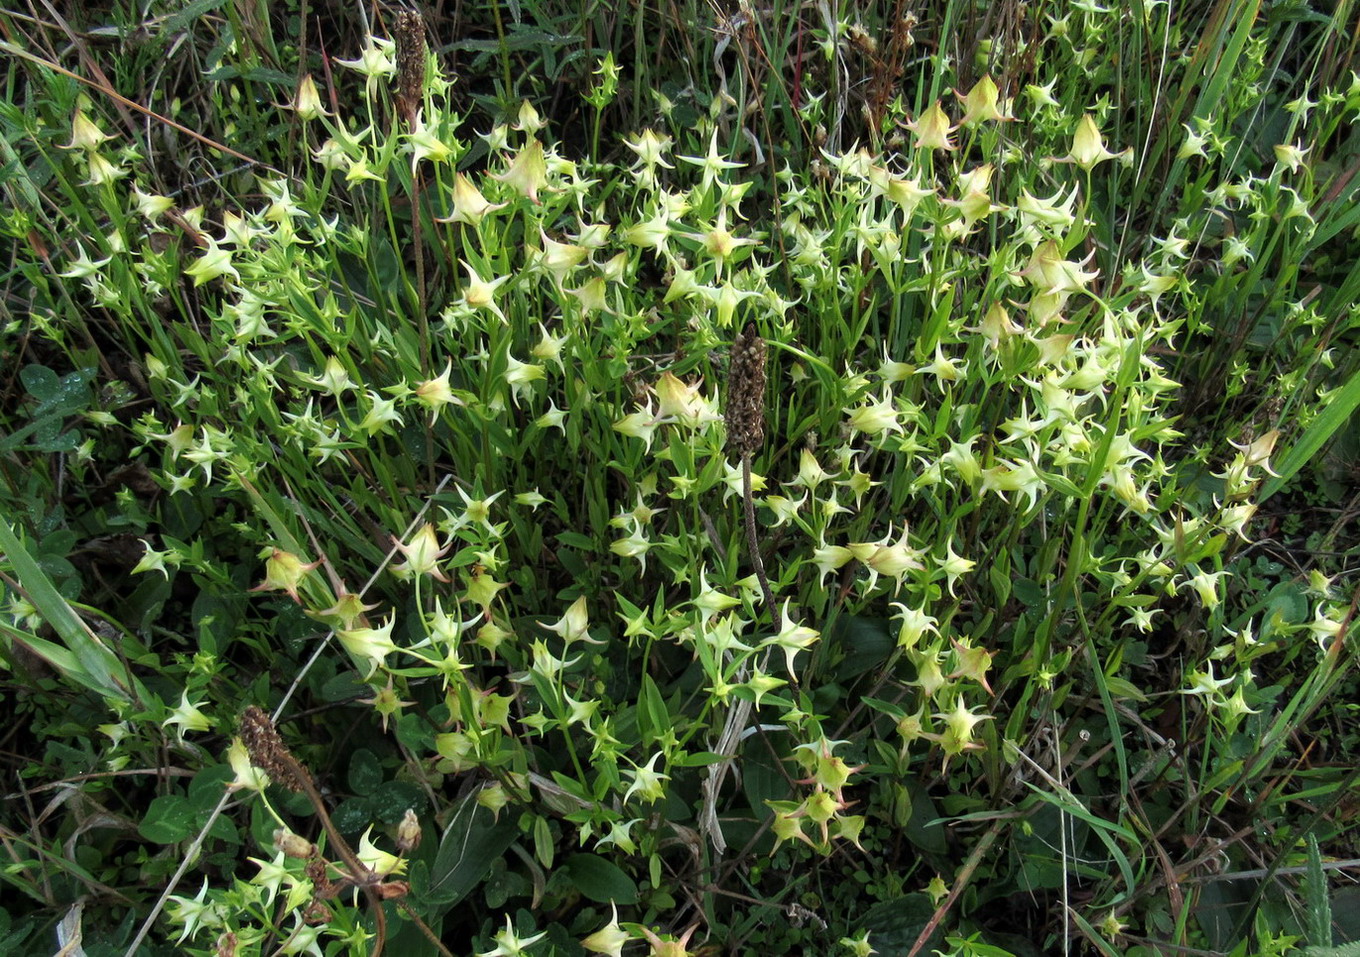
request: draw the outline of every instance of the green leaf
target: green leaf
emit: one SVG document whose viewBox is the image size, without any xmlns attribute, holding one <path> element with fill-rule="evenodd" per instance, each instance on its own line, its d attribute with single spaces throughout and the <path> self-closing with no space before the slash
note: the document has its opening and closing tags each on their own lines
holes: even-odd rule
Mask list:
<svg viewBox="0 0 1360 957">
<path fill-rule="evenodd" d="M 576 886 L 583 896 L 598 903 L 633 904 L 638 901 L 638 891 L 635 883 L 627 874 L 614 864 L 602 857 L 587 853 L 580 853 L 568 857 L 563 863 Z"/>
<path fill-rule="evenodd" d="M 140 835 L 149 841 L 162 844 L 173 844 L 186 839 L 197 830 L 197 815 L 193 806 L 183 795 L 171 794 L 155 797 L 138 829 Z"/>
<path fill-rule="evenodd" d="M 5 520 L 0 520 L 0 550 L 13 568 L 21 586 L 40 615 L 53 629 L 73 658 L 43 656 L 69 679 L 104 696 L 124 702 L 130 702 L 134 689 L 143 700 L 150 697 L 127 672 L 117 654 L 95 635 L 56 588 L 52 581 Z M 29 647 L 41 654 L 42 643 L 24 638 Z"/>
<path fill-rule="evenodd" d="M 1308 598 L 1300 586 L 1293 581 L 1284 581 L 1272 588 L 1266 599 L 1267 619 L 1278 618 L 1283 623 L 1296 625 L 1308 620 L 1311 615 L 1311 610 Z"/>
<path fill-rule="evenodd" d="M 1315 456 L 1325 443 L 1350 421 L 1352 414 L 1360 404 L 1360 371 L 1357 371 L 1331 398 L 1326 407 L 1309 425 L 1302 435 L 1273 465 L 1277 474 L 1265 482 L 1256 501 L 1259 506 L 1276 493 Z"/>
<path fill-rule="evenodd" d="M 1083 932 L 1087 941 L 1093 944 L 1101 954 L 1107 957 L 1118 957 L 1120 951 L 1104 939 L 1105 938 L 1074 909 L 1072 915 L 1074 921 Z"/>
<path fill-rule="evenodd" d="M 777 740 L 781 735 L 772 733 L 764 737 L 753 737 L 741 754 L 741 778 L 743 790 L 757 816 L 763 820 L 772 816 L 774 812 L 766 805 L 766 800 L 781 800 L 789 794 L 789 784 L 780 760 L 771 750 L 768 742 Z"/>
<path fill-rule="evenodd" d="M 1003 549 L 997 553 L 995 560 L 988 566 L 988 579 L 995 593 L 996 607 L 1000 608 L 1009 600 L 1012 586 L 1012 576 L 1009 553 Z"/>
<path fill-rule="evenodd" d="M 904 782 L 911 799 L 911 810 L 910 817 L 903 829 L 903 833 L 912 844 L 928 853 L 944 855 L 947 851 L 948 845 L 945 830 L 939 817 L 939 811 L 930 795 L 915 782 Z"/>
<path fill-rule="evenodd" d="M 340 702 L 359 697 L 371 689 L 352 671 L 345 671 L 327 680 L 322 686 L 319 693 L 322 699 L 329 702 Z"/>
<path fill-rule="evenodd" d="M 1075 795 L 1068 791 L 1057 794 L 1044 791 L 1028 781 L 1024 783 L 1039 798 L 1077 819 L 1091 826 L 1092 832 L 1106 847 L 1119 870 L 1127 888 L 1132 892 L 1136 885 L 1131 863 L 1127 856 L 1115 841 L 1116 837 L 1121 838 L 1130 845 L 1139 846 L 1139 840 L 1133 832 L 1122 825 L 1102 818 L 1088 810 Z"/>
<path fill-rule="evenodd" d="M 896 645 L 895 637 L 890 634 L 886 622 L 881 619 L 856 616 L 846 616 L 841 619 L 834 633 L 836 642 L 844 649 L 845 655 L 836 672 L 836 677 L 841 680 L 849 680 L 874 670 L 884 663 L 890 656 Z"/>
<path fill-rule="evenodd" d="M 337 829 L 346 834 L 358 833 L 371 824 L 374 815 L 369 798 L 363 798 L 355 797 L 346 799 L 338 804 L 331 813 L 332 821 Z"/>
<path fill-rule="evenodd" d="M 479 805 L 470 797 L 463 801 L 443 835 L 430 874 L 427 896 L 429 902 L 447 908 L 459 902 L 486 878 L 494 861 L 501 858 L 520 832 L 508 815 L 505 820 L 497 822 L 491 811 Z"/>
<path fill-rule="evenodd" d="M 88 385 L 94 374 L 92 369 L 84 369 L 59 377 L 49 368 L 37 365 L 29 365 L 20 371 L 20 378 L 26 390 L 40 401 L 33 413 L 34 418 L 46 415 L 64 415 L 79 412 L 90 405 L 90 393 Z"/>
<path fill-rule="evenodd" d="M 408 809 L 420 814 L 426 809 L 427 799 L 423 791 L 415 784 L 409 781 L 395 780 L 381 784 L 369 798 L 369 802 L 373 815 L 378 822 L 391 826 L 400 822 Z"/>
<path fill-rule="evenodd" d="M 534 819 L 532 831 L 535 857 L 545 870 L 551 870 L 555 857 L 555 845 L 550 825 L 548 819 L 543 816 L 538 816 Z"/>
<path fill-rule="evenodd" d="M 291 91 L 295 86 L 297 81 L 295 77 L 277 70 L 262 66 L 257 66 L 241 70 L 239 75 L 243 79 L 275 86 Z"/>
<path fill-rule="evenodd" d="M 188 802 L 195 811 L 204 821 L 212 813 L 221 799 L 228 783 L 234 779 L 235 773 L 229 765 L 219 764 L 209 766 L 197 773 L 191 781 L 188 788 Z"/>
<path fill-rule="evenodd" d="M 858 929 L 870 931 L 871 942 L 881 954 L 906 954 L 933 918 L 934 907 L 923 894 L 912 894 L 898 899 L 882 901 L 870 907 L 857 923 Z M 938 925 L 933 930 L 922 953 L 929 954 L 944 947 L 944 932 Z"/>
<path fill-rule="evenodd" d="M 1116 676 L 1105 678 L 1105 683 L 1112 697 L 1117 698 L 1134 700 L 1140 702 L 1147 702 L 1147 698 L 1133 683 L 1123 678 Z"/>
<path fill-rule="evenodd" d="M 36 433 L 34 444 L 38 450 L 48 452 L 71 451 L 79 441 L 75 433 L 61 433 L 62 422 L 67 417 L 87 409 L 92 404 L 88 383 L 94 374 L 92 369 L 79 370 L 60 378 L 45 366 L 31 365 L 20 371 L 20 378 L 28 392 L 39 400 L 35 407 L 27 411 L 28 424 L 8 432 L 0 442 L 0 451 L 18 448 L 30 433 Z"/>
<path fill-rule="evenodd" d="M 1325 947 L 1317 946 L 1311 946 L 1304 948 L 1301 952 L 1304 957 L 1360 957 L 1360 942 L 1351 942 L 1342 945 Z"/>
<path fill-rule="evenodd" d="M 1348 885 L 1337 889 L 1331 897 L 1330 906 L 1333 917 L 1334 939 L 1343 942 L 1360 942 L 1360 886 Z"/>
<path fill-rule="evenodd" d="M 1045 593 L 1037 583 L 1027 578 L 1021 578 L 1014 581 L 1014 596 L 1029 609 L 1042 609 L 1046 607 L 1048 599 Z"/>
<path fill-rule="evenodd" d="M 1314 947 L 1330 947 L 1333 942 L 1329 887 L 1322 864 L 1321 854 L 1316 835 L 1310 832 L 1307 837 L 1307 872 L 1305 884 L 1308 916 L 1306 929 L 1307 941 Z"/>
<path fill-rule="evenodd" d="M 375 754 L 370 749 L 360 748 L 352 756 L 348 774 L 348 782 L 351 790 L 358 795 L 370 795 L 383 781 L 383 772 Z"/>
<path fill-rule="evenodd" d="M 675 767 L 703 767 L 718 763 L 724 760 L 724 756 L 714 752 L 704 751 L 682 754 L 672 757 L 671 764 Z"/>
<path fill-rule="evenodd" d="M 870 708 L 886 715 L 895 721 L 899 721 L 906 716 L 906 711 L 897 704 L 872 697 L 866 696 L 860 699 L 862 703 Z"/>
<path fill-rule="evenodd" d="M 945 940 L 948 945 L 958 948 L 972 957 L 1015 957 L 1010 951 L 1001 947 L 981 942 L 976 940 L 957 937 L 950 937 Z"/>
<path fill-rule="evenodd" d="M 637 712 L 638 728 L 643 747 L 650 747 L 664 730 L 672 726 L 664 700 L 658 687 L 650 675 L 644 673 L 639 692 L 639 706 Z"/>
<path fill-rule="evenodd" d="M 561 543 L 589 553 L 598 549 L 595 540 L 583 534 L 576 532 L 564 531 L 554 536 Z"/>
<path fill-rule="evenodd" d="M 406 714 L 399 716 L 395 723 L 396 737 L 402 745 L 416 753 L 433 750 L 435 730 L 425 716 L 418 714 Z"/>
<path fill-rule="evenodd" d="M 188 28 L 203 16 L 225 5 L 228 0 L 195 0 L 182 7 L 163 22 L 158 35 L 167 37 L 173 36 Z"/>
</svg>

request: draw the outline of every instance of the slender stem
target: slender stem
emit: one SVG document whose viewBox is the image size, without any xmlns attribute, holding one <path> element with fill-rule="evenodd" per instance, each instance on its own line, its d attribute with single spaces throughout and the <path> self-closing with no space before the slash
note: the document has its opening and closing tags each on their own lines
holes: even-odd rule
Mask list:
<svg viewBox="0 0 1360 957">
<path fill-rule="evenodd" d="M 743 506 L 748 550 L 749 556 L 761 588 L 763 600 L 776 632 L 781 629 L 781 618 L 763 563 L 757 540 L 754 504 L 752 490 L 751 463 L 751 455 L 748 451 L 742 455 L 743 488 Z"/>
<path fill-rule="evenodd" d="M 936 910 L 920 934 L 909 952 L 907 957 L 915 957 L 922 950 L 941 921 L 964 891 L 970 882 L 974 873 L 984 857 L 1001 832 L 1004 820 L 998 819 L 982 837 L 958 872 L 954 885 L 947 897 Z"/>
<path fill-rule="evenodd" d="M 369 957 L 380 957 L 385 944 L 386 932 L 386 917 L 381 899 L 374 885 L 379 881 L 378 875 L 363 864 L 332 822 L 326 808 L 325 803 L 308 770 L 285 750 L 275 756 L 288 772 L 289 778 L 298 784 L 310 802 L 330 840 L 330 847 L 338 854 L 355 885 L 363 890 L 370 903 L 375 919 L 375 946 Z"/>
<path fill-rule="evenodd" d="M 278 761 L 286 767 L 292 780 L 296 781 L 312 805 L 324 830 L 330 839 L 332 847 L 351 874 L 356 884 L 371 891 L 370 881 L 374 876 L 372 871 L 363 864 L 332 822 L 323 799 L 313 781 L 309 771 L 288 752 L 277 754 Z"/>
<path fill-rule="evenodd" d="M 448 949 L 412 907 L 408 901 L 400 900 L 398 906 L 416 926 L 419 931 L 425 936 L 443 957 L 454 957 L 453 952 Z"/>
<path fill-rule="evenodd" d="M 421 171 L 418 167 L 413 171 L 410 195 L 417 293 L 417 323 L 419 332 L 422 370 L 425 375 L 434 376 L 430 336 L 423 242 L 423 220 L 421 208 L 422 176 Z M 435 485 L 435 466 L 432 423 L 425 431 L 425 443 L 427 480 L 430 487 Z"/>
<path fill-rule="evenodd" d="M 428 324 L 427 296 L 423 242 L 423 218 L 421 214 L 422 171 L 417 167 L 413 172 L 410 193 L 413 249 L 415 260 L 417 303 L 418 312 L 417 319 L 421 342 L 421 359 L 425 368 L 429 370 L 431 361 L 431 349 Z"/>
</svg>

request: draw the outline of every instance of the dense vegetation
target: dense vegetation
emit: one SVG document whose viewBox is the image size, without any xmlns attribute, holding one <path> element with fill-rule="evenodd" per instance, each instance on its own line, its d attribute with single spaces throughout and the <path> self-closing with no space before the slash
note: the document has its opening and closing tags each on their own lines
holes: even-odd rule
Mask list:
<svg viewBox="0 0 1360 957">
<path fill-rule="evenodd" d="M 1357 20 L 1351 2 L 1009 3 L 626 4 L 539 1 L 408 10 L 283 0 L 114 3 L 59 14 L 50 5 L 0 10 L 4 298 L 0 302 L 0 691 L 4 704 L 0 952 L 505 955 L 1354 953 L 1360 937 L 1357 810 L 1355 458 L 1360 381 Z"/>
</svg>

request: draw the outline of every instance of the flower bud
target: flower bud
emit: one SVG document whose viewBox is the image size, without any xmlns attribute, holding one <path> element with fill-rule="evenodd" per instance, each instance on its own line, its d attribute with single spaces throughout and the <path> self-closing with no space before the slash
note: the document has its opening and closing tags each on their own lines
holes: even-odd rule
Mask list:
<svg viewBox="0 0 1360 957">
<path fill-rule="evenodd" d="M 428 575 L 448 584 L 451 580 L 438 568 L 438 561 L 450 550 L 452 542 L 440 548 L 433 524 L 427 522 L 413 536 L 409 543 L 403 544 L 393 539 L 396 548 L 406 557 L 406 561 L 392 567 L 392 572 L 400 578 L 404 579 L 414 575 Z"/>
<path fill-rule="evenodd" d="M 544 148 L 540 141 L 533 139 L 518 152 L 508 168 L 503 173 L 495 175 L 494 178 L 509 185 L 518 193 L 526 197 L 535 204 L 539 203 L 538 192 L 547 185 L 547 168 Z"/>
<path fill-rule="evenodd" d="M 948 118 L 937 99 L 914 123 L 907 125 L 916 134 L 918 145 L 924 149 L 939 149 L 949 151 L 957 149 L 950 137 L 956 128 L 950 126 Z"/>
<path fill-rule="evenodd" d="M 436 221 L 444 223 L 455 223 L 460 222 L 475 226 L 480 224 L 486 214 L 502 208 L 504 204 L 493 204 L 487 201 L 478 188 L 462 173 L 456 173 L 454 178 L 452 211 L 448 217 Z"/>
<path fill-rule="evenodd" d="M 422 838 L 422 829 L 418 818 L 412 809 L 407 809 L 398 827 L 396 839 L 397 847 L 400 853 L 407 854 L 415 850 L 419 845 Z"/>
<path fill-rule="evenodd" d="M 303 121 L 310 121 L 322 116 L 328 115 L 324 108 L 315 81 L 310 73 L 302 78 L 298 85 L 291 107 Z"/>
<path fill-rule="evenodd" d="M 967 95 L 960 98 L 966 111 L 961 121 L 961 125 L 972 126 L 987 120 L 996 121 L 1014 119 L 1004 114 L 1000 106 L 999 90 L 990 75 L 985 75 L 974 86 Z"/>
<path fill-rule="evenodd" d="M 1088 172 L 1101 162 L 1114 158 L 1119 155 L 1108 151 L 1093 117 L 1089 114 L 1084 114 L 1075 133 L 1072 147 L 1068 158 Z"/>
<path fill-rule="evenodd" d="M 321 565 L 320 560 L 305 565 L 299 557 L 291 553 L 275 548 L 267 559 L 265 581 L 248 591 L 281 591 L 287 594 L 297 603 L 302 603 L 297 590 L 307 573 Z"/>
<path fill-rule="evenodd" d="M 279 828 L 274 831 L 273 837 L 274 845 L 287 857 L 304 860 L 311 858 L 316 851 L 315 845 L 298 835 L 285 828 Z"/>
<path fill-rule="evenodd" d="M 64 147 L 70 149 L 80 148 L 88 150 L 94 150 L 113 137 L 105 133 L 81 110 L 77 110 L 72 122 L 72 140 Z"/>
</svg>

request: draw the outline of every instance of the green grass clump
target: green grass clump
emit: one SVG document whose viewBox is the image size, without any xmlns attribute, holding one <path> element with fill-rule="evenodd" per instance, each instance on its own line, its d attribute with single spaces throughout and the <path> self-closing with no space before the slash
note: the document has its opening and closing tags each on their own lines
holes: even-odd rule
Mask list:
<svg viewBox="0 0 1360 957">
<path fill-rule="evenodd" d="M 10 360 L 0 478 L 5 696 L 14 706 L 14 792 L 1 820 L 14 899 L 0 910 L 0 931 L 29 948 L 83 931 L 108 952 L 602 954 L 1206 952 L 1265 954 L 1355 940 L 1323 856 L 1354 857 L 1350 510 L 1324 518 L 1347 480 L 1336 462 L 1358 403 L 1353 117 L 1360 93 L 1344 52 L 1351 11 L 1225 1 L 1190 15 L 1157 5 L 760 10 L 516 7 L 439 42 L 445 22 L 334 23 L 325 51 L 288 5 L 215 6 L 142 24 L 116 8 L 117 72 L 49 52 L 53 28 L 5 12 L 8 92 L 3 129 L 7 292 L 0 348 Z"/>
</svg>

